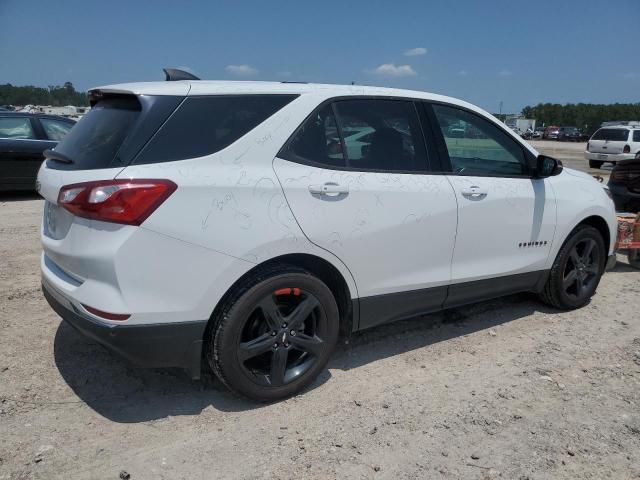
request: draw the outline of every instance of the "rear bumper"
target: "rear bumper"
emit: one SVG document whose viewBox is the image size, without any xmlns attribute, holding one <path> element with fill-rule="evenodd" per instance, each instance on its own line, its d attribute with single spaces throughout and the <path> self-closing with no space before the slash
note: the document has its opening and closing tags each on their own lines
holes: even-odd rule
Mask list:
<svg viewBox="0 0 640 480">
<path fill-rule="evenodd" d="M 606 162 L 616 162 L 624 160 L 633 159 L 636 155 L 631 153 L 627 154 L 616 154 L 596 153 L 584 151 L 585 159 Z M 606 158 L 602 158 L 603 154 Z"/>
<path fill-rule="evenodd" d="M 179 367 L 187 369 L 192 379 L 200 379 L 201 357 L 204 331 L 207 324 L 207 320 L 187 322 L 159 324 L 116 325 L 108 323 L 102 323 L 87 317 L 74 308 L 73 304 L 43 279 L 42 286 L 44 297 L 55 312 L 65 321 L 79 332 L 111 350 L 135 364 L 145 367 Z"/>
</svg>

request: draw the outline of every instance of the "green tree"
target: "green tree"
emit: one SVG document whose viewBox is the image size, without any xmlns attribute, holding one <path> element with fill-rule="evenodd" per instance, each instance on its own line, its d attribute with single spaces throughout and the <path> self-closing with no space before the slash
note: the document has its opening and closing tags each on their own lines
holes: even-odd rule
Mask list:
<svg viewBox="0 0 640 480">
<path fill-rule="evenodd" d="M 65 82 L 63 86 L 57 86 L 51 85 L 46 88 L 31 86 L 15 86 L 11 84 L 6 84 L 0 85 L 0 105 L 18 105 L 23 106 L 28 104 L 39 105 L 66 106 L 66 105 L 85 106 L 89 104 L 85 93 L 76 91 L 75 88 L 71 82 Z"/>
<path fill-rule="evenodd" d="M 561 104 L 541 103 L 535 106 L 527 106 L 523 108 L 522 113 L 526 118 L 536 119 L 538 125 L 575 126 L 582 129 L 586 134 L 591 134 L 600 127 L 602 122 L 609 121 L 640 120 L 640 103 L 626 104 L 587 104 L 583 103 L 559 105 Z"/>
</svg>

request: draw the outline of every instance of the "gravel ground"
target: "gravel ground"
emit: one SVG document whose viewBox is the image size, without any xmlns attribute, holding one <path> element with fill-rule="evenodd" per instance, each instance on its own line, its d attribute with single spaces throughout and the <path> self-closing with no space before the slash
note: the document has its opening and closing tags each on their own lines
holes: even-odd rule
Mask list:
<svg viewBox="0 0 640 480">
<path fill-rule="evenodd" d="M 0 202 L 0 479 L 66 479 L 345 478 L 464 478 L 479 479 L 640 478 L 640 273 L 631 269 L 622 258 L 615 270 L 606 274 L 592 302 L 580 311 L 560 313 L 541 305 L 532 295 L 519 295 L 381 327 L 357 335 L 339 347 L 325 374 L 304 395 L 272 405 L 258 405 L 234 398 L 216 381 L 192 382 L 181 371 L 136 369 L 64 325 L 47 306 L 39 290 L 39 229 L 42 201 L 28 195 L 2 196 Z"/>
</svg>

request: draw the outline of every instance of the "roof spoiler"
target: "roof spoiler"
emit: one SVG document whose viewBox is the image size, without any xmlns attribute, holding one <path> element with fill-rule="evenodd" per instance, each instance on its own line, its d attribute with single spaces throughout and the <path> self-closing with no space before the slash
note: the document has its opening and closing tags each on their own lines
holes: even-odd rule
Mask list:
<svg viewBox="0 0 640 480">
<path fill-rule="evenodd" d="M 168 68 L 164 68 L 163 70 L 165 74 L 165 80 L 168 81 L 191 80 L 199 80 L 201 79 L 192 74 L 186 71 L 178 69 Z"/>
</svg>

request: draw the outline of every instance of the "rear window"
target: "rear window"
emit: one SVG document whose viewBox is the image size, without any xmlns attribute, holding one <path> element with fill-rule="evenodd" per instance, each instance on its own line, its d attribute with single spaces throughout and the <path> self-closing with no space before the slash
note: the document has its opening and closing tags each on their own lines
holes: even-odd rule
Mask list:
<svg viewBox="0 0 640 480">
<path fill-rule="evenodd" d="M 141 112 L 141 106 L 135 96 L 123 96 L 121 97 L 112 97 L 99 101 L 69 132 L 57 145 L 55 150 L 73 159 L 73 169 L 85 169 L 108 168 L 114 163 L 115 157 Z"/>
<path fill-rule="evenodd" d="M 626 129 L 604 128 L 599 130 L 593 135 L 592 140 L 622 141 L 627 141 L 629 132 L 630 131 Z"/>
<path fill-rule="evenodd" d="M 231 144 L 257 126 L 293 100 L 298 95 L 253 95 L 200 96 L 187 98 L 152 139 L 139 156 L 134 160 L 134 164 L 145 164 L 180 160 L 204 156 L 220 151 Z"/>
</svg>

